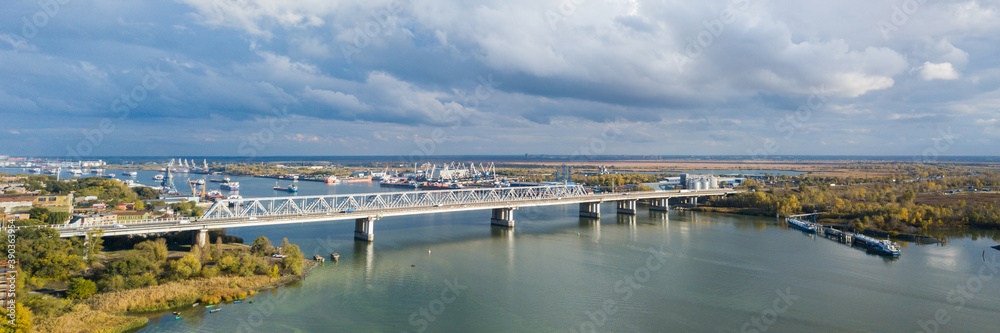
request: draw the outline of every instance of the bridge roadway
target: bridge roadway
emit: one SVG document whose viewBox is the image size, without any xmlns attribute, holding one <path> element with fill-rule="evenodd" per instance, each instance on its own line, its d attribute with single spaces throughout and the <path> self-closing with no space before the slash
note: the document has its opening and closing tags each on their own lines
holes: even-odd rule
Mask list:
<svg viewBox="0 0 1000 333">
<path fill-rule="evenodd" d="M 535 187 L 393 192 L 322 196 L 302 196 L 234 199 L 218 201 L 200 217 L 191 219 L 152 220 L 80 225 L 50 225 L 63 237 L 86 236 L 88 231 L 101 229 L 104 236 L 113 236 L 201 230 L 195 237 L 197 242 L 204 244 L 208 229 L 260 226 L 342 220 L 356 220 L 356 239 L 373 241 L 373 221 L 387 217 L 491 209 L 493 213 L 492 224 L 512 227 L 514 223 L 513 210 L 522 207 L 580 204 L 580 217 L 600 217 L 600 202 L 618 202 L 617 214 L 635 214 L 637 200 L 650 200 L 650 209 L 665 211 L 669 209 L 668 199 L 686 198 L 692 200 L 707 196 L 722 196 L 740 192 L 735 190 L 663 191 L 591 194 L 581 186 L 569 185 Z"/>
</svg>

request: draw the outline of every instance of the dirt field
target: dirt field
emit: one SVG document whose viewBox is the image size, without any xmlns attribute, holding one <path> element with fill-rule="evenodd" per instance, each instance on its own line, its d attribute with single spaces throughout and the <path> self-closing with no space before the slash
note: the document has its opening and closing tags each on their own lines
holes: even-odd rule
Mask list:
<svg viewBox="0 0 1000 333">
<path fill-rule="evenodd" d="M 654 160 L 650 161 L 642 160 L 600 160 L 602 161 L 540 162 L 503 162 L 503 166 L 535 166 L 556 167 L 564 164 L 585 169 L 606 166 L 619 170 L 649 171 L 688 170 L 781 170 L 805 172 L 811 172 L 816 176 L 839 177 L 871 177 L 891 174 L 890 170 L 881 170 L 877 171 L 852 169 L 847 167 L 847 161 L 764 161 L 744 160 L 722 161 L 676 160 Z"/>
<path fill-rule="evenodd" d="M 963 200 L 969 203 L 988 203 L 996 205 L 1000 205 L 1000 193 L 994 192 L 960 192 L 962 193 L 950 194 L 936 194 L 928 193 L 920 194 L 914 199 L 914 203 L 930 205 L 951 205 Z"/>
</svg>

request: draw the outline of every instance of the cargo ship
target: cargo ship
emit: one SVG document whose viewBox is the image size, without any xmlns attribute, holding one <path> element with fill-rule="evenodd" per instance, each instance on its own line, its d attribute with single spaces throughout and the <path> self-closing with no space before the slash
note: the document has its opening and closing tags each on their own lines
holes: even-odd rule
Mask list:
<svg viewBox="0 0 1000 333">
<path fill-rule="evenodd" d="M 414 181 L 408 181 L 402 180 L 404 181 L 385 181 L 379 183 L 381 187 L 394 187 L 411 188 L 415 189 L 421 187 L 418 183 Z"/>
<path fill-rule="evenodd" d="M 280 187 L 276 181 L 276 185 L 273 189 L 277 191 L 283 191 L 293 193 L 299 192 L 298 191 L 297 185 L 291 184 L 287 187 Z"/>
<path fill-rule="evenodd" d="M 428 190 L 439 190 L 456 189 L 460 189 L 464 187 L 460 184 L 451 182 L 450 183 L 434 182 L 427 182 L 420 185 L 420 188 Z"/>
<path fill-rule="evenodd" d="M 224 177 L 224 178 L 220 180 L 218 179 L 209 179 L 210 182 L 225 183 L 227 183 L 231 181 L 232 180 L 228 177 Z"/>
<path fill-rule="evenodd" d="M 370 176 L 366 177 L 345 178 L 341 181 L 348 182 L 371 182 L 373 177 Z"/>
<path fill-rule="evenodd" d="M 795 218 L 789 218 L 785 220 L 789 226 L 800 230 L 804 232 L 813 234 L 817 232 L 817 225 L 811 222 L 805 221 Z"/>
<path fill-rule="evenodd" d="M 334 175 L 332 175 L 324 179 L 324 183 L 329 184 L 336 184 L 340 182 L 340 180 Z"/>
<path fill-rule="evenodd" d="M 224 190 L 234 191 L 235 190 L 239 190 L 240 185 L 239 182 L 225 182 L 220 185 L 220 188 Z"/>
</svg>

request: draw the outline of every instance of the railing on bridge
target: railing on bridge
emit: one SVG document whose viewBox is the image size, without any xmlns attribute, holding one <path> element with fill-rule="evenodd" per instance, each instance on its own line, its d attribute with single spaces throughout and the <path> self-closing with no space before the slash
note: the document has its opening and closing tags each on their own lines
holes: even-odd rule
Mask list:
<svg viewBox="0 0 1000 333">
<path fill-rule="evenodd" d="M 212 219 L 245 218 L 263 216 L 318 214 L 360 211 L 371 211 L 456 205 L 538 200 L 586 196 L 588 192 L 580 185 L 553 185 L 551 186 L 495 188 L 464 189 L 460 190 L 420 191 L 313 196 L 302 196 L 263 198 L 229 199 L 217 201 L 201 216 L 200 220 Z"/>
</svg>

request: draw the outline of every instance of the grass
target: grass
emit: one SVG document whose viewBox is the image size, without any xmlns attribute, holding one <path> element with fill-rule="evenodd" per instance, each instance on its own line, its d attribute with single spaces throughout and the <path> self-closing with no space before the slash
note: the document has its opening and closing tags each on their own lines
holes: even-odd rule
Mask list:
<svg viewBox="0 0 1000 333">
<path fill-rule="evenodd" d="M 113 313 L 162 311 L 184 305 L 189 305 L 204 300 L 211 304 L 226 300 L 240 299 L 240 292 L 245 299 L 248 291 L 256 290 L 280 282 L 283 278 L 273 278 L 258 275 L 247 277 L 234 277 L 226 276 L 210 278 L 201 278 L 164 284 L 151 287 L 98 294 L 91 298 L 88 303 L 94 310 Z"/>
<path fill-rule="evenodd" d="M 91 332 L 108 333 L 116 333 L 129 332 L 142 327 L 147 324 L 148 319 L 144 317 L 131 316 L 104 312 L 92 310 L 87 304 L 81 304 L 73 307 L 73 310 L 63 315 L 46 320 L 36 324 L 33 331 L 40 332 L 63 333 Z"/>
</svg>

